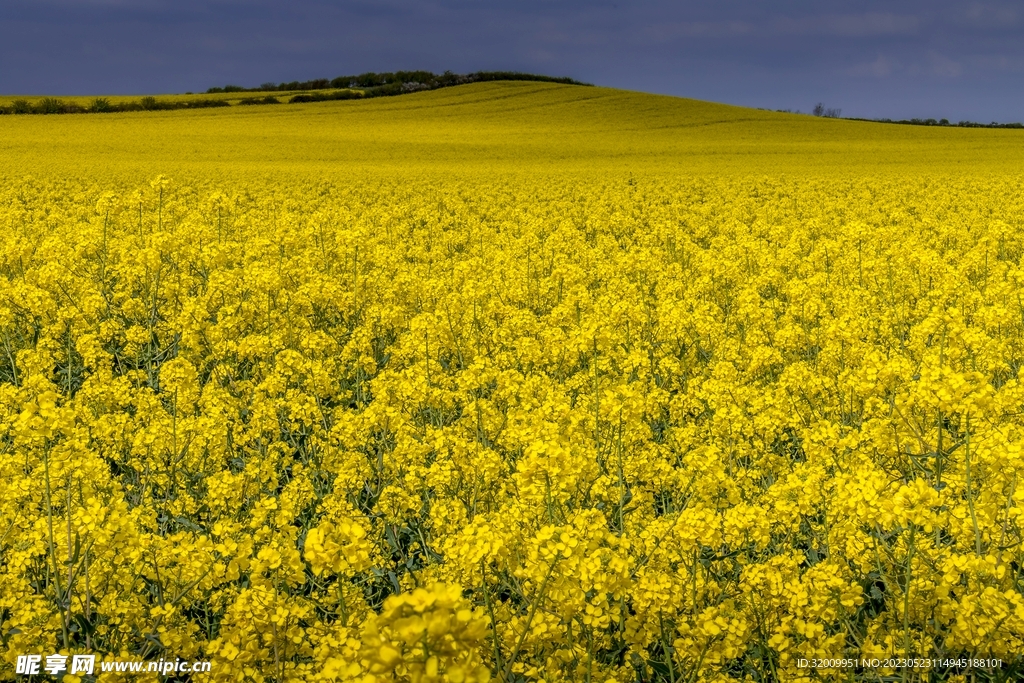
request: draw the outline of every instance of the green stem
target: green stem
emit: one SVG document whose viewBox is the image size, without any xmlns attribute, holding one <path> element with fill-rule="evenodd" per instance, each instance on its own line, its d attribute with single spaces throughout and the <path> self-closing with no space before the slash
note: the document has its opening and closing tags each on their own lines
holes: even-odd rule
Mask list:
<svg viewBox="0 0 1024 683">
<path fill-rule="evenodd" d="M 61 611 L 61 620 L 63 644 L 65 648 L 69 647 L 68 618 L 63 599 L 63 591 L 60 580 L 60 569 L 57 561 L 54 544 L 54 538 L 53 517 L 51 495 L 51 480 L 49 462 L 49 444 L 44 444 L 44 485 L 48 531 L 48 543 L 50 558 L 53 565 L 54 577 L 57 589 L 58 605 Z"/>
<path fill-rule="evenodd" d="M 970 448 L 970 423 L 968 414 L 966 418 L 965 453 L 966 475 L 966 493 L 969 510 L 971 517 L 975 540 L 975 548 L 976 554 L 980 556 L 982 553 L 982 539 L 977 519 L 974 503 L 974 499 L 972 491 L 971 457 Z"/>
<path fill-rule="evenodd" d="M 506 681 L 511 673 L 515 661 L 518 657 L 530 628 L 538 606 L 543 601 L 547 586 L 555 568 L 561 557 L 561 553 L 557 552 L 544 578 L 535 598 L 531 604 L 525 625 L 518 639 L 512 654 L 506 665 L 502 678 Z"/>
<path fill-rule="evenodd" d="M 904 647 L 904 654 L 905 658 L 910 658 L 911 654 L 910 648 L 911 642 L 909 627 L 909 612 L 910 592 L 912 577 L 912 565 L 915 548 L 915 535 L 916 527 L 911 524 L 910 531 L 910 536 L 906 570 L 905 577 L 903 615 Z M 906 682 L 907 670 L 907 666 L 901 670 L 901 679 Z"/>
</svg>

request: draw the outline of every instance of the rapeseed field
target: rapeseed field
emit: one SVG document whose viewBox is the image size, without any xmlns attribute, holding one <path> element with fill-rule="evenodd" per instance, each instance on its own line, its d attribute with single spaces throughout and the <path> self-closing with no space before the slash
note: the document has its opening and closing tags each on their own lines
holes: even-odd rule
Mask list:
<svg viewBox="0 0 1024 683">
<path fill-rule="evenodd" d="M 588 681 L 1017 680 L 1024 650 L 1024 412 L 1024 270 L 1024 138 L 1019 131 L 915 128 L 788 115 L 614 90 L 531 83 L 487 83 L 395 98 L 263 108 L 0 119 L 0 678 L 13 681 L 18 654 L 94 654 L 103 659 L 211 661 L 195 681 Z M 155 674 L 104 674 L 98 680 L 164 680 Z"/>
</svg>

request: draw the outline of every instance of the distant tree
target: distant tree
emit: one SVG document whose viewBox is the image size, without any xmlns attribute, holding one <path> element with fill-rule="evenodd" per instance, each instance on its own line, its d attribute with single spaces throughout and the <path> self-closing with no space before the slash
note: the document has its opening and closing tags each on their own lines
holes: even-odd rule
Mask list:
<svg viewBox="0 0 1024 683">
<path fill-rule="evenodd" d="M 812 110 L 812 115 L 820 117 L 833 118 L 839 118 L 841 115 L 841 109 L 835 108 L 826 108 L 823 103 L 820 102 L 816 104 Z"/>
<path fill-rule="evenodd" d="M 368 72 L 358 76 L 354 79 L 357 86 L 362 87 L 370 87 L 382 85 L 386 84 L 385 74 L 379 74 L 372 72 Z"/>
</svg>

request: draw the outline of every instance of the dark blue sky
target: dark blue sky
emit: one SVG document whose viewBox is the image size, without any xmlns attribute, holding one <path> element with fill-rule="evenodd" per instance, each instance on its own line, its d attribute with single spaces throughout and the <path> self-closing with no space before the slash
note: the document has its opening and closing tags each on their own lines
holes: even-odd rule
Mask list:
<svg viewBox="0 0 1024 683">
<path fill-rule="evenodd" d="M 672 0 L 585 2 L 574 0 L 520 0 L 513 2 L 454 0 L 372 2 L 317 0 L 0 0 L 0 94 L 135 94 L 196 91 L 227 83 L 253 86 L 266 81 L 301 80 L 372 71 L 407 69 L 467 71 L 505 69 L 570 76 L 596 84 L 760 107 L 809 110 L 818 100 L 846 115 L 870 117 L 927 117 L 989 121 L 1024 121 L 1024 2 L 952 2 L 947 0 L 884 2 L 721 0 L 713 3 Z"/>
</svg>

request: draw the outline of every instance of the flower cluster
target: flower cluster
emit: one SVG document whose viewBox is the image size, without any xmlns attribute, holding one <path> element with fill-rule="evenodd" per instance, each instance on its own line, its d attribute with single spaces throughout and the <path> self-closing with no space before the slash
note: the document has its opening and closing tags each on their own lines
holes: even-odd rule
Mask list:
<svg viewBox="0 0 1024 683">
<path fill-rule="evenodd" d="M 801 659 L 920 657 L 1017 659 L 1024 650 L 1024 414 L 1024 306 L 1024 196 L 1013 178 L 713 178 L 619 177 L 609 171 L 602 179 L 374 177 L 345 184 L 280 177 L 263 185 L 222 178 L 111 180 L 106 186 L 29 178 L 0 185 L 0 657 L 0 678 L 12 676 L 15 655 L 30 652 L 213 661 L 212 680 L 471 682 L 809 680 Z M 873 681 L 893 672 L 864 670 L 855 675 Z"/>
</svg>

